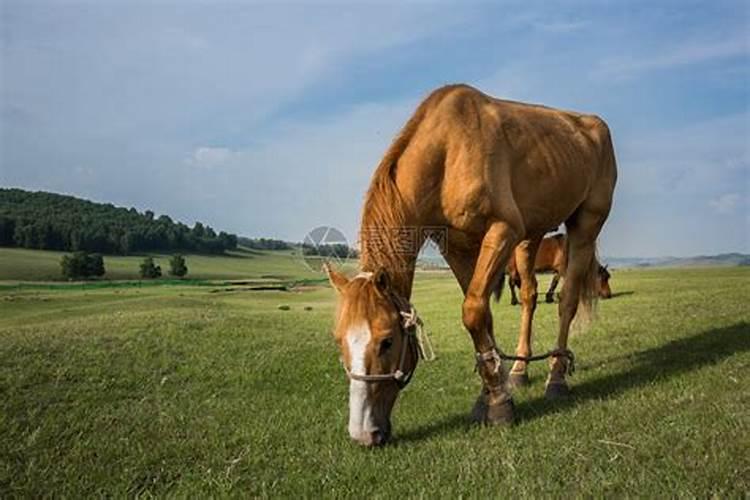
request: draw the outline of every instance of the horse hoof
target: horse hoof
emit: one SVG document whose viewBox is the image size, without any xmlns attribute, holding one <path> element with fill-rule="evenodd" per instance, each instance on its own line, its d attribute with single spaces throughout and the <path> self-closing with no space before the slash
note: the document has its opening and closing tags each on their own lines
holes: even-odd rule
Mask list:
<svg viewBox="0 0 750 500">
<path fill-rule="evenodd" d="M 511 303 L 509 303 L 513 306 L 515 306 L 519 305 L 519 302 L 516 300 L 511 300 Z"/>
<path fill-rule="evenodd" d="M 546 387 L 545 394 L 545 398 L 549 400 L 553 400 L 564 399 L 570 395 L 570 390 L 568 386 L 565 382 L 556 382 L 552 383 L 548 383 Z"/>
<path fill-rule="evenodd" d="M 528 374 L 525 372 L 517 372 L 519 373 L 510 372 L 509 377 L 509 382 L 511 386 L 515 388 L 527 386 L 529 385 L 530 381 Z"/>
<path fill-rule="evenodd" d="M 473 407 L 472 414 L 472 419 L 475 423 L 492 426 L 499 425 L 509 425 L 513 423 L 514 417 L 514 405 L 512 399 L 508 399 L 503 402 L 498 404 L 489 405 L 481 395 Z"/>
<path fill-rule="evenodd" d="M 554 303 L 554 297 L 550 295 L 547 295 L 545 298 L 545 302 L 548 303 Z"/>
</svg>

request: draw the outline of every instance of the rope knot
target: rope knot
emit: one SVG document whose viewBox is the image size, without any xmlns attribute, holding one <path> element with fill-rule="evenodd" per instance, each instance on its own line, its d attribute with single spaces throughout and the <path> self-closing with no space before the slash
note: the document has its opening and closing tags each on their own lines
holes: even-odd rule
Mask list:
<svg viewBox="0 0 750 500">
<path fill-rule="evenodd" d="M 575 358 L 574 354 L 571 350 L 567 349 L 557 349 L 551 352 L 551 356 L 555 358 L 559 357 L 563 357 L 567 359 L 566 370 L 567 375 L 573 375 L 575 371 Z"/>
<path fill-rule="evenodd" d="M 402 318 L 402 326 L 406 334 L 412 336 L 416 339 L 416 345 L 419 357 L 427 361 L 433 361 L 435 358 L 435 352 L 430 339 L 424 330 L 422 321 L 413 305 L 409 302 L 407 310 L 401 310 L 400 314 Z"/>
<path fill-rule="evenodd" d="M 484 353 L 475 353 L 477 364 L 476 362 L 475 371 L 479 372 L 479 367 L 482 362 L 494 361 L 495 365 L 492 374 L 498 374 L 500 370 L 501 366 L 501 361 L 502 357 L 496 348 L 491 349 L 491 350 Z"/>
</svg>

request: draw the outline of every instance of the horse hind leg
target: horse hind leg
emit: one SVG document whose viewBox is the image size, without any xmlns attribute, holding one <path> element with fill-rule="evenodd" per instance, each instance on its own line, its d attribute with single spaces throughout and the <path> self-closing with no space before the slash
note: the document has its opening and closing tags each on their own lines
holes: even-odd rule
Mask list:
<svg viewBox="0 0 750 500">
<path fill-rule="evenodd" d="M 560 275 L 558 272 L 554 272 L 553 277 L 548 290 L 545 295 L 545 303 L 554 303 L 554 294 L 555 290 L 559 283 Z"/>
<path fill-rule="evenodd" d="M 541 236 L 522 242 L 516 249 L 515 253 L 518 273 L 521 280 L 520 294 L 521 300 L 521 320 L 516 355 L 526 357 L 532 355 L 531 343 L 533 318 L 537 303 L 537 282 L 534 270 L 534 263 L 541 240 Z M 509 382 L 515 387 L 527 385 L 529 381 L 527 370 L 529 362 L 518 360 L 514 363 L 509 375 Z"/>
<path fill-rule="evenodd" d="M 596 295 L 596 266 L 595 251 L 597 238 L 607 214 L 587 210 L 582 206 L 566 224 L 568 231 L 568 263 L 559 308 L 559 331 L 556 348 L 562 352 L 567 349 L 570 326 L 572 321 L 581 308 L 589 310 Z M 550 372 L 546 384 L 546 397 L 552 399 L 569 394 L 569 389 L 565 379 L 570 361 L 564 356 L 555 356 L 550 363 Z"/>
</svg>

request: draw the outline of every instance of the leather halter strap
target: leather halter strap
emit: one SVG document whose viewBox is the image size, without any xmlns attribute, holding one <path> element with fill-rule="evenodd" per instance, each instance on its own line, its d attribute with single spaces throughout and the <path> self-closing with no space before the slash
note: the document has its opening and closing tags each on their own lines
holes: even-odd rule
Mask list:
<svg viewBox="0 0 750 500">
<path fill-rule="evenodd" d="M 422 329 L 423 324 L 414 307 L 409 301 L 392 293 L 389 298 L 399 312 L 401 319 L 402 346 L 399 357 L 398 367 L 393 372 L 382 374 L 359 374 L 351 372 L 342 359 L 342 365 L 349 379 L 370 383 L 390 381 L 395 381 L 400 389 L 404 388 L 410 381 L 416 368 L 417 360 L 421 358 L 430 361 L 434 359 L 434 352 L 428 338 L 423 334 Z M 410 372 L 405 372 L 405 366 L 407 355 L 407 351 L 411 351 L 414 359 L 414 364 Z M 370 279 L 373 274 L 364 272 L 359 274 L 354 278 Z M 429 355 L 425 354 L 425 346 L 429 346 Z"/>
<path fill-rule="evenodd" d="M 384 374 L 359 374 L 351 372 L 342 362 L 342 364 L 347 375 L 350 379 L 365 382 L 380 382 L 393 380 L 402 388 L 406 386 L 412 378 L 416 364 L 408 373 L 404 371 L 407 354 L 407 351 L 411 349 L 413 353 L 415 333 L 411 333 L 402 328 L 403 339 L 398 366 L 394 371 Z"/>
</svg>

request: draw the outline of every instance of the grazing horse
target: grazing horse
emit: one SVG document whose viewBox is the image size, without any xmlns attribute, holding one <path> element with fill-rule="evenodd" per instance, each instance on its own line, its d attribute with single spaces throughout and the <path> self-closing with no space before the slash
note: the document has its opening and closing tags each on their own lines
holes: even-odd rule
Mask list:
<svg viewBox="0 0 750 500">
<path fill-rule="evenodd" d="M 534 264 L 534 272 L 553 272 L 553 277 L 548 290 L 545 295 L 545 302 L 554 303 L 554 293 L 560 278 L 565 274 L 566 258 L 566 239 L 564 234 L 557 234 L 542 239 L 539 245 Z M 506 269 L 511 297 L 511 305 L 517 305 L 519 302 L 516 295 L 515 288 L 521 288 L 521 278 L 516 265 L 515 252 L 514 252 Z M 606 266 L 602 266 L 597 260 L 597 282 L 598 297 L 607 299 L 611 298 L 612 294 L 609 282 L 611 275 Z M 498 288 L 495 293 L 496 299 L 499 299 L 500 289 Z"/>
<path fill-rule="evenodd" d="M 488 424 L 511 423 L 515 412 L 493 332 L 489 298 L 516 247 L 516 264 L 521 277 L 522 318 L 517 356 L 531 356 L 530 342 L 536 298 L 533 265 L 539 242 L 546 230 L 565 222 L 568 236 L 568 261 L 559 312 L 559 333 L 546 384 L 546 395 L 552 399 L 569 393 L 565 378 L 569 366 L 568 335 L 571 322 L 579 309 L 588 309 L 595 297 L 596 262 L 594 258 L 597 237 L 610 211 L 617 174 L 611 135 L 604 121 L 596 116 L 494 98 L 466 85 L 450 85 L 434 91 L 421 104 L 392 143 L 374 173 L 365 198 L 360 229 L 360 273 L 351 279 L 327 267 L 329 280 L 339 295 L 334 337 L 340 348 L 342 362 L 349 379 L 349 436 L 367 446 L 384 444 L 391 435 L 390 415 L 400 389 L 411 379 L 419 358 L 419 343 L 415 341 L 415 325 L 419 322 L 410 301 L 418 251 L 428 237 L 437 243 L 463 291 L 462 320 L 473 341 L 477 371 L 484 385 L 471 413 L 476 421 Z M 526 362 L 516 361 L 512 370 L 515 375 L 526 374 Z"/>
</svg>

